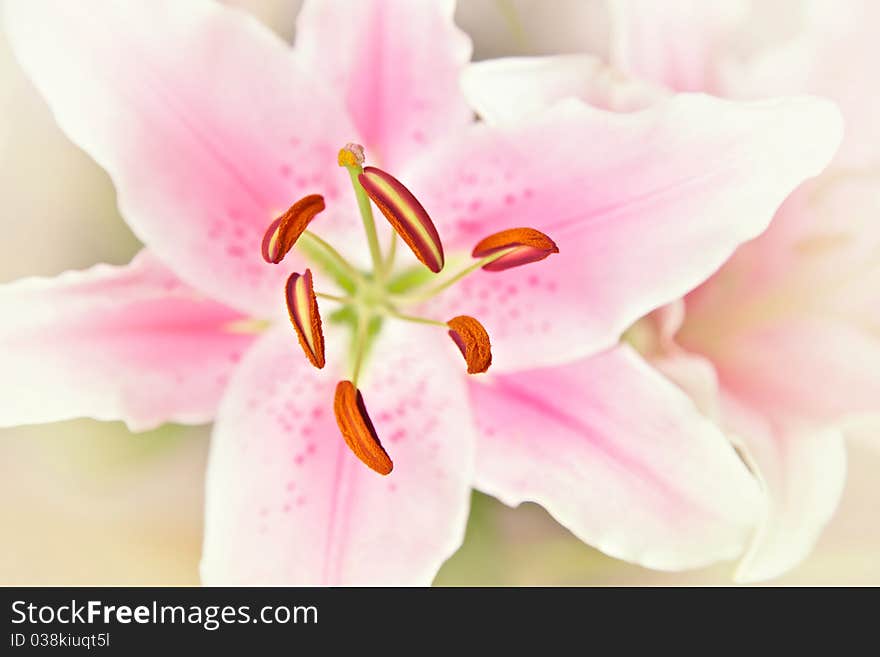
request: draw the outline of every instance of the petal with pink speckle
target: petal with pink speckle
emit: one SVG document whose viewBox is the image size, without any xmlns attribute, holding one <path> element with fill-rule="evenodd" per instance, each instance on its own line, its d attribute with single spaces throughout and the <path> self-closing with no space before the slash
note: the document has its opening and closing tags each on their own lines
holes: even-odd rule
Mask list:
<svg viewBox="0 0 880 657">
<path fill-rule="evenodd" d="M 385 327 L 359 382 L 378 437 L 394 460 L 394 470 L 385 478 L 365 467 L 345 444 L 333 414 L 334 390 L 343 373 L 329 359 L 327 369 L 316 370 L 290 349 L 288 330 L 268 332 L 242 363 L 221 406 L 213 437 L 207 487 L 206 527 L 202 575 L 207 584 L 329 584 L 358 585 L 429 584 L 441 564 L 460 546 L 468 512 L 473 460 L 472 422 L 459 365 L 448 352 L 445 336 L 434 327 L 399 325 Z M 328 345 L 345 340 L 343 335 L 332 336 L 328 325 Z"/>
</svg>

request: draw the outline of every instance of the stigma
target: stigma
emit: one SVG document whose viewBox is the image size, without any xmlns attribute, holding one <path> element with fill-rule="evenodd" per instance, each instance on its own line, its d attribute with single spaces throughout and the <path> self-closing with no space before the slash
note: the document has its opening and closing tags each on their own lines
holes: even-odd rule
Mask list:
<svg viewBox="0 0 880 657">
<path fill-rule="evenodd" d="M 290 273 L 283 293 L 291 324 L 306 359 L 319 370 L 327 363 L 319 299 L 343 304 L 343 309 L 329 318 L 352 326 L 349 367 L 351 375 L 337 383 L 333 406 L 339 433 L 353 454 L 370 469 L 384 476 L 393 472 L 393 462 L 380 440 L 381 427 L 373 425 L 358 383 L 364 360 L 379 326 L 384 319 L 417 322 L 442 327 L 449 335 L 451 353 L 459 352 L 469 375 L 485 375 L 492 363 L 491 335 L 477 318 L 460 314 L 446 321 L 402 312 L 408 306 L 430 307 L 430 299 L 455 285 L 459 280 L 480 271 L 496 272 L 536 263 L 559 251 L 554 241 L 536 228 L 509 228 L 483 238 L 470 250 L 475 262 L 451 276 L 444 275 L 446 258 L 440 234 L 428 211 L 400 179 L 374 166 L 367 166 L 364 147 L 350 142 L 338 152 L 337 164 L 347 170 L 357 199 L 373 261 L 373 271 L 363 271 L 350 264 L 335 248 L 309 230 L 313 219 L 325 209 L 324 197 L 314 193 L 299 200 L 267 226 L 261 246 L 263 260 L 274 265 L 280 264 L 306 234 L 322 252 L 319 259 L 311 252 L 316 267 L 337 278 L 344 277 L 346 297 L 316 292 L 311 269 Z M 394 273 L 395 241 L 391 243 L 385 256 L 380 250 L 371 206 L 375 206 L 391 227 L 393 240 L 400 239 L 427 272 L 429 283 L 420 276 L 414 290 L 401 290 Z M 429 282 L 434 275 L 443 277 L 437 283 Z"/>
</svg>

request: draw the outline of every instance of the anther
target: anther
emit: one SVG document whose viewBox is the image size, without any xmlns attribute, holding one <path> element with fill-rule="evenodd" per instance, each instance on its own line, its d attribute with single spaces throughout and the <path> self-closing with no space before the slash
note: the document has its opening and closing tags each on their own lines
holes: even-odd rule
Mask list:
<svg viewBox="0 0 880 657">
<path fill-rule="evenodd" d="M 281 262 L 316 215 L 325 209 L 324 199 L 321 195 L 313 194 L 305 197 L 296 202 L 283 214 L 272 222 L 266 230 L 262 243 L 262 253 L 264 260 L 272 264 L 277 264 Z"/>
<path fill-rule="evenodd" d="M 307 358 L 317 368 L 323 368 L 325 364 L 325 346 L 321 319 L 313 286 L 312 274 L 307 268 L 304 274 L 293 273 L 288 279 L 286 286 L 286 298 L 290 319 L 295 329 L 300 343 Z"/>
<path fill-rule="evenodd" d="M 463 315 L 454 317 L 447 322 L 449 329 L 449 335 L 458 347 L 465 359 L 468 373 L 473 374 L 486 372 L 491 364 L 492 360 L 490 339 L 484 327 L 473 317 Z"/>
<path fill-rule="evenodd" d="M 479 242 L 472 251 L 472 256 L 476 258 L 483 258 L 502 251 L 511 250 L 510 252 L 484 265 L 482 269 L 489 271 L 500 271 L 542 260 L 550 255 L 560 251 L 553 240 L 543 233 L 535 229 L 529 228 L 512 228 L 490 235 Z"/>
<path fill-rule="evenodd" d="M 398 180 L 389 174 L 374 167 L 366 167 L 358 177 L 358 181 L 395 230 L 423 264 L 434 273 L 440 272 L 444 264 L 444 253 L 438 232 L 425 209 L 410 191 Z"/>
<path fill-rule="evenodd" d="M 334 411 L 339 429 L 346 443 L 351 450 L 362 462 L 373 470 L 383 475 L 389 475 L 393 468 L 393 463 L 385 450 L 382 446 L 367 411 L 361 394 L 350 380 L 342 380 L 337 385 L 334 402 Z"/>
</svg>

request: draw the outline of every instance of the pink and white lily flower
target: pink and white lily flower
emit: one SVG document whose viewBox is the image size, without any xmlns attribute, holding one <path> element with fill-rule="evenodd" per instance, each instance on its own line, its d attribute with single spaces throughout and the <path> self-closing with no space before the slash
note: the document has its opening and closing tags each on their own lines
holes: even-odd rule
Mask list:
<svg viewBox="0 0 880 657">
<path fill-rule="evenodd" d="M 678 91 L 703 91 L 732 98 L 757 98 L 783 93 L 815 93 L 839 102 L 847 123 L 847 137 L 829 170 L 790 196 L 764 235 L 739 249 L 720 271 L 677 305 L 658 311 L 629 334 L 658 368 L 688 391 L 705 412 L 722 424 L 748 456 L 768 496 L 760 528 L 736 575 L 742 582 L 775 577 L 805 558 L 836 508 L 845 481 L 844 435 L 858 423 L 860 436 L 869 433 L 864 421 L 880 417 L 880 316 L 880 223 L 880 135 L 876 118 L 880 108 L 874 63 L 880 55 L 876 32 L 880 19 L 877 3 L 816 1 L 788 4 L 779 16 L 780 3 L 720 2 L 619 0 L 610 4 L 611 66 L 591 55 L 499 60 L 476 65 L 466 76 L 466 89 L 484 115 L 503 121 L 517 120 L 569 96 L 622 112 L 649 106 Z M 516 101 L 527 96 L 528 106 Z"/>
<path fill-rule="evenodd" d="M 0 288 L 3 408 L 0 425 L 53 421 L 78 416 L 123 420 L 136 430 L 167 422 L 215 422 L 208 478 L 203 574 L 205 583 L 426 584 L 462 540 L 472 485 L 512 504 L 534 499 L 582 539 L 615 556 L 656 568 L 680 569 L 736 557 L 748 540 L 757 512 L 758 486 L 722 433 L 678 390 L 617 338 L 640 316 L 679 297 L 708 276 L 743 242 L 762 231 L 788 192 L 828 164 L 840 138 L 839 116 L 827 102 L 805 99 L 741 104 L 685 95 L 638 114 L 614 115 L 573 100 L 513 126 L 477 124 L 457 85 L 470 54 L 469 41 L 453 26 L 451 2 L 325 0 L 304 5 L 293 50 L 247 16 L 208 1 L 64 2 L 11 0 L 4 16 L 16 54 L 69 136 L 111 173 L 124 217 L 147 247 L 130 265 L 67 273 L 56 279 L 25 279 Z M 389 218 L 423 265 L 395 240 L 384 221 L 376 228 L 367 194 Z M 491 371 L 471 377 L 484 347 L 475 317 L 491 338 Z M 552 240 L 558 253 L 541 241 L 511 242 L 506 229 L 527 227 Z M 509 267 L 481 268 L 507 257 Z"/>
</svg>

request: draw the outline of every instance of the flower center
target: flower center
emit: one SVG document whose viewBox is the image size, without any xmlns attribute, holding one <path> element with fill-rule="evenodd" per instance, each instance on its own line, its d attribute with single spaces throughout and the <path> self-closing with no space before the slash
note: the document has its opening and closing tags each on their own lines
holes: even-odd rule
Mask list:
<svg viewBox="0 0 880 657">
<path fill-rule="evenodd" d="M 335 279 L 348 294 L 338 295 L 315 291 L 311 270 L 291 273 L 286 285 L 286 301 L 291 322 L 307 359 L 319 369 L 325 366 L 325 346 L 318 300 L 343 304 L 334 317 L 346 319 L 353 327 L 349 378 L 338 383 L 333 409 L 341 434 L 353 453 L 370 468 L 386 476 L 394 466 L 379 438 L 379 433 L 370 418 L 362 394 L 357 385 L 375 321 L 385 318 L 443 327 L 464 358 L 469 375 L 486 372 L 491 364 L 491 346 L 488 332 L 477 319 L 462 314 L 447 321 L 405 313 L 406 308 L 424 303 L 478 270 L 497 272 L 539 261 L 558 251 L 556 244 L 541 232 L 531 228 L 512 228 L 487 236 L 476 245 L 471 254 L 475 261 L 452 275 L 444 274 L 446 260 L 440 236 L 427 211 L 410 191 L 392 175 L 375 167 L 365 167 L 364 147 L 350 143 L 339 151 L 338 164 L 347 170 L 357 200 L 372 261 L 372 271 L 364 272 L 351 265 L 334 247 L 307 228 L 315 217 L 325 209 L 324 198 L 316 194 L 302 198 L 268 226 L 261 246 L 265 262 L 278 265 L 296 244 L 315 264 Z M 422 265 L 392 276 L 399 239 L 410 249 Z M 374 204 L 393 228 L 392 238 L 385 255 L 380 247 L 372 208 Z"/>
</svg>

